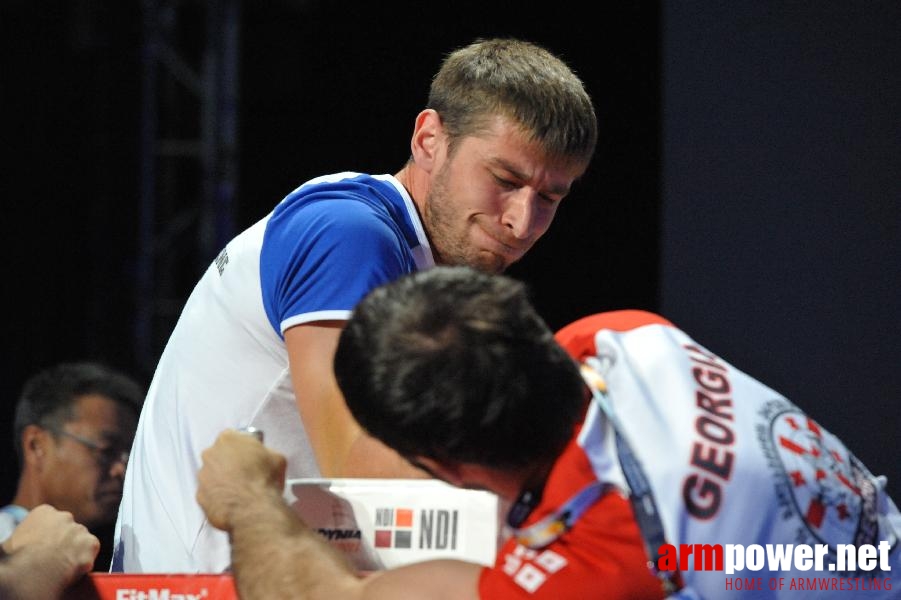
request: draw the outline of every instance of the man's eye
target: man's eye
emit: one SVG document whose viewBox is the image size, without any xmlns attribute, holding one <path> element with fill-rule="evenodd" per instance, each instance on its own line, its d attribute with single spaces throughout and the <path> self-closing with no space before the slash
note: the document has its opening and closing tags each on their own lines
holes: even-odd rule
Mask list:
<svg viewBox="0 0 901 600">
<path fill-rule="evenodd" d="M 550 205 L 553 205 L 555 204 L 560 201 L 556 198 L 548 196 L 544 194 L 539 194 L 539 197 L 546 203 Z"/>
<path fill-rule="evenodd" d="M 518 184 L 512 181 L 503 178 L 496 175 L 492 176 L 498 185 L 507 189 L 512 189 L 519 186 Z"/>
</svg>

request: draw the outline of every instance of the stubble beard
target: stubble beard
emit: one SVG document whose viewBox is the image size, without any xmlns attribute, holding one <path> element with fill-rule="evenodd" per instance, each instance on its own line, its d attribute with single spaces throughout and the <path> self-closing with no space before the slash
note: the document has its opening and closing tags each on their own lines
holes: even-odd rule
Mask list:
<svg viewBox="0 0 901 600">
<path fill-rule="evenodd" d="M 426 199 L 423 215 L 423 222 L 438 264 L 458 266 L 468 266 L 489 273 L 502 273 L 507 266 L 505 259 L 493 253 L 476 248 L 467 238 L 468 227 L 478 226 L 472 223 L 463 221 L 463 215 L 455 215 L 455 206 L 448 188 L 449 172 L 449 163 L 445 163 L 435 177 Z M 458 221 L 463 229 L 455 230 L 454 225 Z"/>
</svg>

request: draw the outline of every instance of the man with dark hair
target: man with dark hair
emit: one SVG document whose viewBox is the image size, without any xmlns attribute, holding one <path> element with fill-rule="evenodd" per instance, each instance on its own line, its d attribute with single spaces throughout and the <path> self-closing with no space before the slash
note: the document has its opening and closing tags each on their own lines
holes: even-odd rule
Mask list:
<svg viewBox="0 0 901 600">
<path fill-rule="evenodd" d="M 144 394 L 142 387 L 128 375 L 101 364 L 90 362 L 61 363 L 36 373 L 25 384 L 16 407 L 14 426 L 15 444 L 20 466 L 20 477 L 12 503 L 0 509 L 0 541 L 5 540 L 32 508 L 44 503 L 72 514 L 75 521 L 92 530 L 111 525 L 115 520 L 120 499 L 126 466 Z M 110 556 L 111 548 L 106 547 L 106 555 Z"/>
<path fill-rule="evenodd" d="M 252 426 L 266 431 L 266 443 L 288 457 L 288 477 L 425 477 L 396 454 L 363 431 L 352 418 L 335 383 L 331 365 L 339 334 L 355 304 L 372 288 L 412 272 L 439 264 L 467 266 L 498 273 L 523 257 L 549 228 L 560 205 L 591 162 L 597 138 L 597 121 L 589 94 L 573 70 L 547 49 L 520 39 L 483 39 L 450 52 L 432 79 L 427 104 L 414 118 L 407 161 L 394 174 L 336 173 L 314 178 L 287 195 L 272 212 L 230 241 L 195 286 L 159 361 L 139 425 L 117 525 L 117 547 L 111 570 L 129 572 L 222 572 L 229 566 L 228 538 L 208 523 L 194 500 L 200 454 L 224 428 Z M 298 148 L 315 147 L 315 140 L 298 140 Z"/>
<path fill-rule="evenodd" d="M 572 438 L 572 429 L 586 408 L 577 367 L 553 337 L 530 304 L 522 285 L 509 279 L 485 277 L 449 277 L 452 272 L 442 272 L 433 276 L 399 282 L 396 287 L 374 291 L 374 299 L 357 309 L 341 339 L 335 359 L 335 374 L 351 409 L 368 432 L 409 459 L 414 458 L 426 468 L 434 460 L 480 463 L 494 468 L 542 471 Z M 373 395 L 379 396 L 378 411 L 367 403 Z M 428 295 L 430 302 L 415 302 L 416 298 Z M 432 420 L 440 420 L 445 425 L 436 429 Z"/>
<path fill-rule="evenodd" d="M 867 598 L 898 598 L 890 573 L 901 567 L 901 514 L 877 479 L 838 440 L 788 400 L 723 360 L 658 315 L 632 310 L 601 313 L 576 321 L 553 336 L 530 304 L 522 283 L 456 266 L 418 273 L 372 291 L 357 307 L 342 334 L 335 357 L 335 373 L 352 414 L 367 432 L 440 478 L 456 486 L 487 489 L 512 502 L 507 521 L 513 532 L 490 567 L 453 560 L 422 561 L 361 578 L 286 505 L 281 495 L 285 460 L 249 437 L 227 430 L 203 456 L 198 499 L 212 524 L 230 533 L 235 578 L 242 598 L 455 598 L 580 600 L 586 598 L 723 598 L 738 590 L 757 598 L 797 597 L 791 582 L 817 586 L 817 597 L 845 597 L 850 589 L 866 590 Z M 803 546 L 808 559 L 758 565 L 758 556 Z M 853 555 L 873 558 L 843 567 L 834 564 L 847 543 Z"/>
</svg>

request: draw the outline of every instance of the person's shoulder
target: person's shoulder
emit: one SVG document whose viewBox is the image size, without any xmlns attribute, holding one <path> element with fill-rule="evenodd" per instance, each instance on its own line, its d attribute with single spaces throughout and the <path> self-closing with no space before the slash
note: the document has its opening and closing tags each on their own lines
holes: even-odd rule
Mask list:
<svg viewBox="0 0 901 600">
<path fill-rule="evenodd" d="M 305 182 L 288 194 L 280 203 L 278 208 L 308 199 L 347 198 L 363 198 L 375 195 L 383 195 L 392 191 L 394 187 L 391 183 L 391 177 L 384 175 L 374 175 L 352 171 L 346 171 L 316 177 Z"/>
<path fill-rule="evenodd" d="M 594 332 L 604 329 L 622 332 L 629 331 L 647 325 L 661 325 L 674 327 L 673 323 L 668 319 L 657 313 L 638 309 L 625 309 L 596 313 L 577 320 L 558 330 L 557 336 L 566 336 L 588 332 Z"/>
<path fill-rule="evenodd" d="M 403 198 L 394 185 L 383 176 L 377 176 L 354 172 L 342 172 L 311 179 L 288 194 L 275 208 L 270 219 L 269 227 L 281 227 L 297 218 L 308 224 L 314 219 L 318 219 L 320 224 L 336 221 L 344 224 L 348 219 L 352 220 L 364 214 L 383 214 L 394 206 L 402 203 Z"/>
<path fill-rule="evenodd" d="M 625 309 L 598 313 L 584 317 L 569 324 L 560 329 L 555 335 L 556 341 L 561 345 L 574 357 L 581 359 L 594 353 L 594 340 L 597 333 L 602 330 L 621 332 L 628 332 L 645 326 L 658 325 L 669 327 L 675 327 L 673 323 L 661 315 L 648 311 L 636 309 Z"/>
</svg>

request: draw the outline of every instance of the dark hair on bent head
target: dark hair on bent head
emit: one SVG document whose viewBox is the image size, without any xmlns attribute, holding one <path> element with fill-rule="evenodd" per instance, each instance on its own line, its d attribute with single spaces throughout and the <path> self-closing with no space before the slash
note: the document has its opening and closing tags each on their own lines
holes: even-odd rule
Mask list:
<svg viewBox="0 0 901 600">
<path fill-rule="evenodd" d="M 60 364 L 41 370 L 29 378 L 24 385 L 16 407 L 14 423 L 14 438 L 20 465 L 23 458 L 21 444 L 22 431 L 30 424 L 49 429 L 59 429 L 67 422 L 74 418 L 73 408 L 77 399 L 84 395 L 96 394 L 108 397 L 123 406 L 131 409 L 138 417 L 143 403 L 144 391 L 140 385 L 130 377 L 103 364 L 92 362 L 75 362 Z"/>
<path fill-rule="evenodd" d="M 516 467 L 554 458 L 570 440 L 584 408 L 583 384 L 577 365 L 563 349 L 529 302 L 524 285 L 506 276 L 485 274 L 467 267 L 436 267 L 404 277 L 372 291 L 356 308 L 340 337 L 335 359 L 335 375 L 352 414 L 367 432 L 404 456 L 449 459 L 500 468 Z"/>
</svg>

